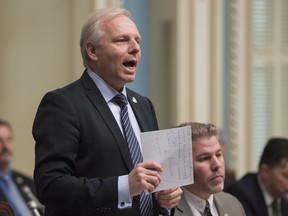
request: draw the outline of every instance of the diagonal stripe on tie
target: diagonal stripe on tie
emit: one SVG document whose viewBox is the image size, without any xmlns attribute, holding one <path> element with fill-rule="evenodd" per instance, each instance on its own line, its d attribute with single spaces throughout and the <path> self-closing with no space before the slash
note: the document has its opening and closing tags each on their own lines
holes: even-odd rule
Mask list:
<svg viewBox="0 0 288 216">
<path fill-rule="evenodd" d="M 127 101 L 126 97 L 122 94 L 117 94 L 113 99 L 113 100 L 121 109 L 121 122 L 123 129 L 124 134 L 127 142 L 131 157 L 133 164 L 135 165 L 142 162 L 144 160 L 143 159 L 140 147 L 133 129 L 129 119 Z M 145 194 L 143 191 L 140 195 L 140 215 L 143 216 L 148 216 L 153 215 L 153 209 L 152 198 L 151 194 Z"/>
</svg>

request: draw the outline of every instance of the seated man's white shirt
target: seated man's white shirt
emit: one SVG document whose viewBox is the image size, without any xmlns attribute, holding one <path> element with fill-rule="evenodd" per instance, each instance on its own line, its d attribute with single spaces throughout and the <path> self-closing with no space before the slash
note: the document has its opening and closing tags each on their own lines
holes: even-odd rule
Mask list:
<svg viewBox="0 0 288 216">
<path fill-rule="evenodd" d="M 183 197 L 184 195 L 186 199 L 191 210 L 193 214 L 193 216 L 202 216 L 206 205 L 206 200 L 204 200 L 200 198 L 193 194 L 184 187 L 182 188 L 183 192 Z M 208 201 L 210 205 L 210 209 L 213 216 L 219 216 L 219 215 L 214 202 L 214 197 L 212 194 L 208 199 Z"/>
</svg>

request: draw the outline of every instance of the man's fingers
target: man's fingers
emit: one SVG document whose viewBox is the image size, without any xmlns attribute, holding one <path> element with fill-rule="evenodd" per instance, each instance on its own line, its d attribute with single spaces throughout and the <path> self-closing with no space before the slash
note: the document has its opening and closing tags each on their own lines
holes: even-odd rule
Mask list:
<svg viewBox="0 0 288 216">
<path fill-rule="evenodd" d="M 146 190 L 150 192 L 154 191 L 156 187 L 158 187 L 161 181 L 161 176 L 159 172 L 161 172 L 162 168 L 160 164 L 155 162 L 143 162 L 145 163 L 140 163 L 135 166 L 128 176 L 129 185 L 130 189 L 130 194 L 133 196 L 137 195 Z"/>
<path fill-rule="evenodd" d="M 181 188 L 173 188 L 175 189 L 170 189 L 161 191 L 156 193 L 155 195 L 161 207 L 166 208 L 172 208 L 176 206 L 181 198 L 181 196 L 183 192 Z"/>
<path fill-rule="evenodd" d="M 159 172 L 163 172 L 163 169 L 161 164 L 153 161 L 149 161 L 141 163 L 140 163 L 135 166 L 140 166 L 144 168 L 149 170 L 153 170 Z"/>
</svg>

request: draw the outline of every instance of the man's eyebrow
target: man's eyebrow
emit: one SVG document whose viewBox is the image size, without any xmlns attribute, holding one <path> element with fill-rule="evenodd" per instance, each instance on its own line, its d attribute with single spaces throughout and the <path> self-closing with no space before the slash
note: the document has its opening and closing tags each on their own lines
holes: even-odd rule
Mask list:
<svg viewBox="0 0 288 216">
<path fill-rule="evenodd" d="M 196 158 L 204 157 L 209 156 L 212 154 L 209 152 L 204 152 L 196 156 Z"/>
</svg>

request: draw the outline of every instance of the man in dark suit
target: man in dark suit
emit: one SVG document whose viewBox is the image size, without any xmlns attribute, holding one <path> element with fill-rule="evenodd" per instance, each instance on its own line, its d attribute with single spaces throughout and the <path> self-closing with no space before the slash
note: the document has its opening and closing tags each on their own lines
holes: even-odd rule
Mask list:
<svg viewBox="0 0 288 216">
<path fill-rule="evenodd" d="M 159 173 L 163 171 L 160 164 L 152 161 L 133 164 L 127 136 L 121 121 L 122 108 L 115 102 L 115 96 L 120 94 L 128 98 L 128 115 L 133 129 L 131 133 L 135 134 L 138 141 L 140 132 L 157 130 L 158 126 L 153 106 L 150 100 L 125 87 L 125 83 L 133 82 L 141 55 L 140 43 L 141 37 L 134 22 L 131 20 L 129 12 L 123 9 L 111 9 L 107 8 L 91 13 L 82 29 L 80 44 L 82 57 L 86 70 L 79 80 L 63 88 L 47 93 L 40 103 L 33 125 L 33 135 L 36 142 L 35 150 L 36 156 L 34 176 L 38 197 L 45 204 L 46 215 L 56 216 L 107 215 L 139 216 L 142 204 L 147 204 L 141 200 L 146 190 L 151 191 L 160 184 L 161 178 Z M 146 213 L 141 216 L 165 214 L 166 215 L 173 213 L 173 208 L 178 202 L 183 192 L 179 187 L 152 194 L 153 214 Z"/>
<path fill-rule="evenodd" d="M 220 138 L 219 133 L 215 125 L 195 122 L 187 123 L 179 125 L 182 126 L 191 125 L 192 133 L 192 143 L 194 184 L 183 186 L 183 195 L 175 210 L 175 216 L 198 216 L 202 215 L 207 216 L 230 216 L 245 216 L 244 210 L 240 202 L 233 196 L 227 193 L 222 192 L 224 184 L 225 172 L 225 168 L 222 143 L 219 142 Z"/>
<path fill-rule="evenodd" d="M 224 189 L 225 191 L 232 194 L 238 198 L 242 204 L 245 210 L 247 216 L 270 216 L 275 215 L 284 216 L 288 215 L 288 203 L 286 197 L 288 193 L 288 140 L 284 138 L 271 138 L 267 143 L 261 156 L 258 168 L 258 173 L 249 173 L 233 184 Z"/>
<path fill-rule="evenodd" d="M 12 208 L 14 212 L 15 216 L 33 216 L 33 209 L 36 210 L 38 211 L 42 210 L 42 206 L 39 203 L 34 194 L 36 194 L 33 180 L 27 176 L 11 168 L 11 164 L 13 157 L 14 148 L 13 135 L 13 131 L 11 126 L 9 122 L 0 119 L 0 200 L 8 203 Z M 39 208 L 38 210 L 33 208 Z"/>
</svg>

